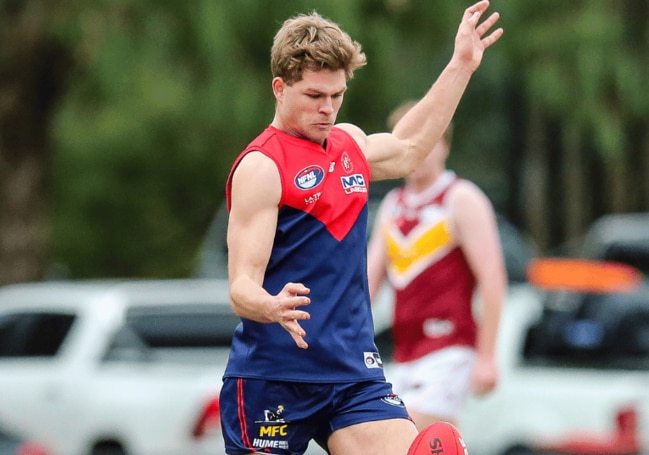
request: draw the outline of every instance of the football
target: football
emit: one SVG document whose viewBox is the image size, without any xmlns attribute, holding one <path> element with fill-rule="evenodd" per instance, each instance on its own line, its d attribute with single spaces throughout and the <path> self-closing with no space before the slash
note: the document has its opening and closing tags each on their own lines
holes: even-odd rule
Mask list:
<svg viewBox="0 0 649 455">
<path fill-rule="evenodd" d="M 465 442 L 456 427 L 447 422 L 441 421 L 437 421 L 420 432 L 410 447 L 407 455 L 468 455 L 468 451 Z"/>
</svg>

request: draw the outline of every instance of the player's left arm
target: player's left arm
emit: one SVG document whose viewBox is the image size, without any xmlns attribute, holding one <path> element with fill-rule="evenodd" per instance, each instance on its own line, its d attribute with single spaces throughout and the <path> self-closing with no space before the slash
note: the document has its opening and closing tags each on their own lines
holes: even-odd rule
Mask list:
<svg viewBox="0 0 649 455">
<path fill-rule="evenodd" d="M 412 141 L 402 139 L 391 133 L 386 132 L 367 134 L 357 126 L 349 123 L 343 123 L 335 125 L 351 135 L 367 159 L 371 170 L 371 177 L 372 181 L 401 178 L 413 172 L 431 149 L 424 152 L 416 147 Z"/>
<path fill-rule="evenodd" d="M 507 288 L 507 277 L 494 209 L 486 195 L 473 182 L 461 181 L 455 186 L 450 194 L 452 228 L 477 281 L 477 288 L 480 305 L 480 312 L 477 316 L 478 330 L 477 346 L 478 358 L 474 369 L 472 387 L 477 394 L 485 394 L 494 389 L 498 380 L 498 369 L 496 355 L 496 347 L 499 325 L 503 302 Z"/>
<path fill-rule="evenodd" d="M 449 124 L 472 76 L 482 62 L 485 50 L 499 40 L 503 33 L 502 28 L 493 28 L 500 18 L 499 13 L 495 12 L 479 22 L 489 6 L 489 0 L 481 0 L 465 10 L 456 34 L 453 54 L 449 62 L 423 97 L 399 121 L 392 132 L 366 135 L 353 125 L 339 125 L 353 136 L 367 158 L 372 174 L 372 180 L 392 179 L 404 177 L 414 171 L 443 135 Z"/>
</svg>

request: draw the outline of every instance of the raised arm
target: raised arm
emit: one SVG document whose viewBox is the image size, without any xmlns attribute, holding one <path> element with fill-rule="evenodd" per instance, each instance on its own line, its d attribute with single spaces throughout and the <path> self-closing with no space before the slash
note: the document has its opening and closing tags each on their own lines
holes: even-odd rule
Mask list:
<svg viewBox="0 0 649 455">
<path fill-rule="evenodd" d="M 384 133 L 365 136 L 361 131 L 350 126 L 348 130 L 356 139 L 365 153 L 372 169 L 372 179 L 377 180 L 402 177 L 412 172 L 430 151 L 443 134 L 450 122 L 473 73 L 480 65 L 485 50 L 502 36 L 503 30 L 499 28 L 487 34 L 499 19 L 499 13 L 493 13 L 480 24 L 480 18 L 489 6 L 489 0 L 482 0 L 465 10 L 456 35 L 454 51 L 452 58 L 427 93 L 397 124 L 391 134 Z"/>
<path fill-rule="evenodd" d="M 274 162 L 259 152 L 251 152 L 243 158 L 234 173 L 232 182 L 231 205 L 227 234 L 229 279 L 231 304 L 234 312 L 241 317 L 263 323 L 279 323 L 291 336 L 299 347 L 304 348 L 308 347 L 304 340 L 305 332 L 297 321 L 310 319 L 309 313 L 295 308 L 310 304 L 310 299 L 305 295 L 310 292 L 302 283 L 287 283 L 279 294 L 273 296 L 262 287 L 266 268 L 270 257 L 277 223 L 278 207 L 281 194 L 281 184 L 279 174 Z"/>
</svg>

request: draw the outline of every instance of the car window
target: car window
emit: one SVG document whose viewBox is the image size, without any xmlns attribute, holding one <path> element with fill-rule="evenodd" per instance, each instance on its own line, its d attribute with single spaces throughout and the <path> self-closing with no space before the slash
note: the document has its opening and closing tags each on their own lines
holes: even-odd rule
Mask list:
<svg viewBox="0 0 649 455">
<path fill-rule="evenodd" d="M 527 364 L 563 367 L 579 367 L 603 369 L 622 369 L 649 370 L 649 291 L 645 286 L 640 291 L 629 293 L 597 294 L 583 293 L 553 293 L 549 295 L 540 319 L 530 326 L 525 339 L 523 358 Z"/>
<path fill-rule="evenodd" d="M 602 248 L 600 254 L 600 258 L 604 260 L 624 263 L 633 266 L 649 277 L 649 242 L 645 241 L 636 244 L 632 242 L 627 243 L 621 242 L 616 243 L 614 242 Z"/>
<path fill-rule="evenodd" d="M 191 363 L 211 362 L 230 348 L 233 333 L 240 320 L 227 306 L 211 304 L 200 304 L 157 305 L 135 306 L 127 311 L 125 323 L 116 333 L 105 356 L 105 360 L 136 361 L 161 361 Z"/>
<path fill-rule="evenodd" d="M 588 230 L 579 249 L 579 254 L 584 257 L 603 260 L 620 262 L 634 266 L 649 278 L 649 212 L 640 212 L 638 213 L 625 213 L 607 214 L 594 221 Z"/>
<path fill-rule="evenodd" d="M 75 319 L 74 315 L 49 312 L 36 313 L 24 312 L 16 312 L 0 316 L 0 358 L 5 357 L 51 357 L 56 355 L 59 350 Z"/>
<path fill-rule="evenodd" d="M 240 320 L 228 307 L 209 304 L 175 305 L 147 306 L 132 308 L 127 312 L 126 323 L 149 347 L 212 347 L 216 346 L 229 347 L 234 329 Z"/>
</svg>

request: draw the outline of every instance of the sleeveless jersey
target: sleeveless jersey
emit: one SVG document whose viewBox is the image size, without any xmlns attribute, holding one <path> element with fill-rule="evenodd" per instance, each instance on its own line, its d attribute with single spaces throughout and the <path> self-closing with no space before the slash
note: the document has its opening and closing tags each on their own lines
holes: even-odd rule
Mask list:
<svg viewBox="0 0 649 455">
<path fill-rule="evenodd" d="M 417 359 L 429 353 L 449 346 L 460 345 L 474 346 L 476 341 L 476 326 L 472 313 L 472 300 L 476 282 L 464 255 L 451 234 L 449 227 L 449 212 L 444 200 L 448 191 L 459 179 L 450 171 L 446 171 L 433 185 L 421 195 L 408 195 L 403 188 L 394 189 L 387 197 L 381 214 L 382 230 L 386 240 L 388 259 L 388 277 L 395 290 L 395 303 L 393 333 L 395 347 L 393 357 L 396 362 L 405 362 Z"/>
<path fill-rule="evenodd" d="M 299 349 L 289 334 L 277 323 L 264 324 L 243 318 L 235 332 L 225 376 L 301 382 L 350 382 L 384 378 L 381 361 L 374 342 L 373 323 L 367 281 L 366 256 L 367 194 L 370 176 L 369 166 L 363 153 L 350 135 L 338 128 L 332 128 L 324 146 L 295 137 L 270 126 L 250 144 L 234 162 L 226 188 L 226 196 L 229 207 L 232 173 L 242 158 L 251 151 L 258 151 L 275 161 L 280 174 L 282 191 L 275 237 L 263 284 L 264 289 L 273 295 L 279 293 L 287 282 L 300 282 L 310 288 L 311 305 L 300 308 L 311 313 L 310 321 L 299 321 L 307 334 L 308 350 Z"/>
</svg>

